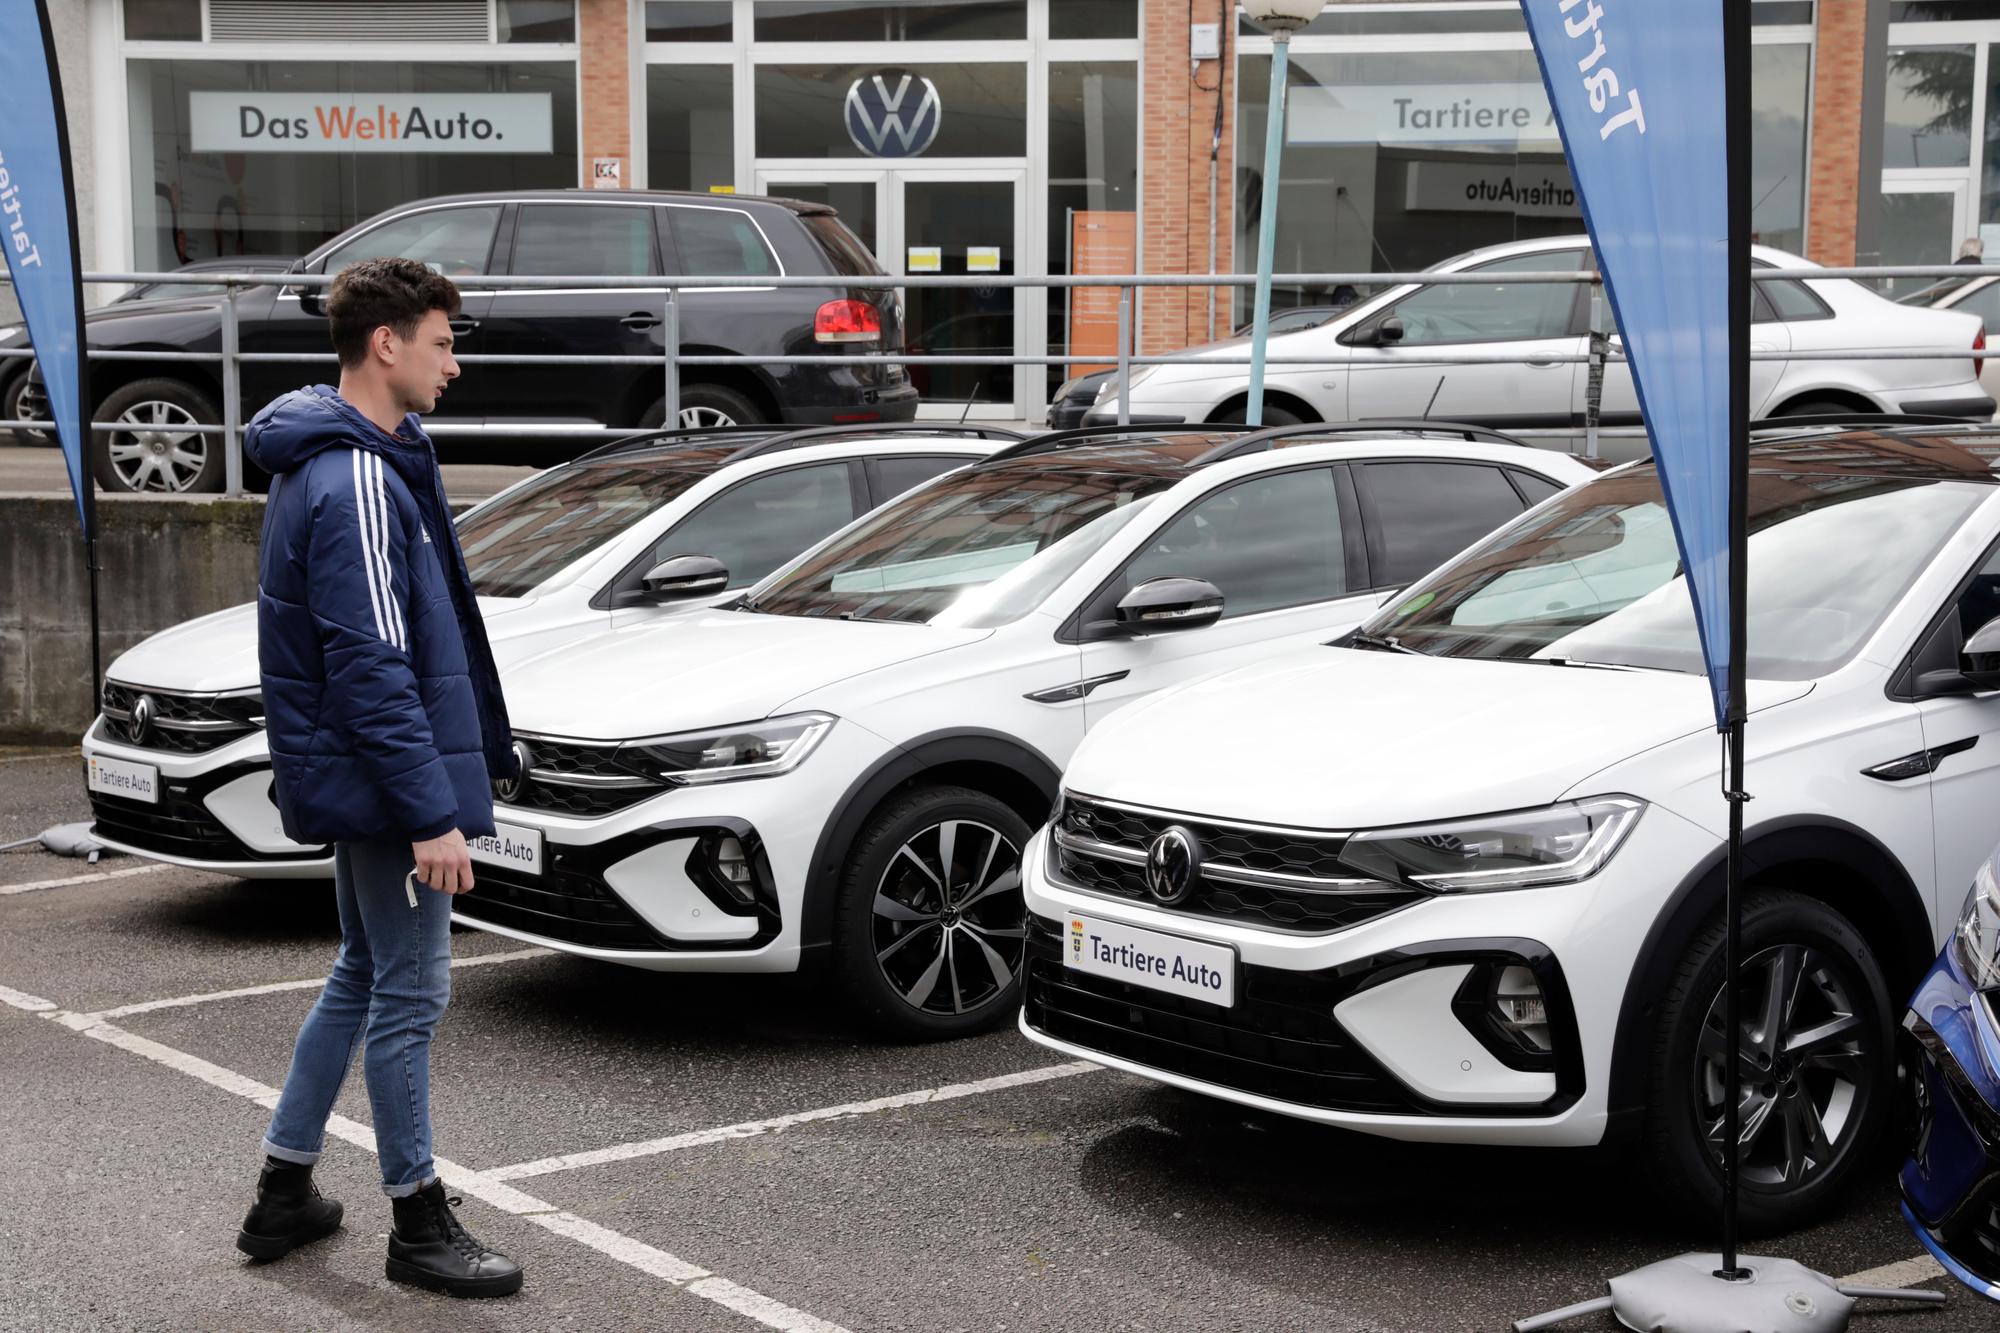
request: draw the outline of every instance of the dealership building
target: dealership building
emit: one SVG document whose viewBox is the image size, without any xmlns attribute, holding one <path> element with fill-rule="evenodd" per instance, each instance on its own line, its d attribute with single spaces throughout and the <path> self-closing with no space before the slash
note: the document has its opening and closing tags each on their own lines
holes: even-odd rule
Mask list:
<svg viewBox="0 0 2000 1333">
<path fill-rule="evenodd" d="M 76 147 L 87 264 L 99 270 L 155 270 L 221 255 L 298 255 L 377 211 L 421 196 L 524 188 L 609 186 L 777 194 L 832 203 L 893 273 L 1241 273 L 1254 263 L 1272 43 L 1213 0 L 52 0 Z M 1336 0 L 1295 39 L 1276 244 L 1280 272 L 1414 270 L 1480 244 L 1581 230 L 1581 219 L 1517 0 Z M 1973 235 L 2000 259 L 2000 125 L 1995 86 L 2000 0 L 1755 0 L 1753 74 L 1754 223 L 1762 241 L 1827 262 L 1945 262 Z M 1100 358 L 1115 330 L 1114 302 L 1001 286 L 911 301 L 910 341 L 922 347 Z M 1143 347 L 1163 351 L 1224 333 L 1244 316 L 1244 293 L 1154 290 L 1139 300 Z M 933 396 L 1038 411 L 1062 369 L 966 369 L 932 375 Z M 1346 292 L 1287 289 L 1280 304 L 1324 303 Z"/>
</svg>

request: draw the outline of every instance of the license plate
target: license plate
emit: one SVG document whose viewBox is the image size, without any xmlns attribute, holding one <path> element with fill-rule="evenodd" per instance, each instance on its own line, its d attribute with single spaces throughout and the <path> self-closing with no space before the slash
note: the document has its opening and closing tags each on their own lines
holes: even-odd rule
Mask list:
<svg viewBox="0 0 2000 1333">
<path fill-rule="evenodd" d="M 87 762 L 87 787 L 93 792 L 149 803 L 158 803 L 158 769 L 154 766 L 91 755 Z"/>
<path fill-rule="evenodd" d="M 1109 921 L 1072 915 L 1067 918 L 1064 965 L 1076 970 L 1225 1007 L 1233 1005 L 1236 958 L 1233 949 Z"/>
<path fill-rule="evenodd" d="M 538 829 L 497 822 L 495 834 L 470 840 L 468 846 L 472 860 L 537 875 L 542 872 L 543 852 L 543 832 Z"/>
</svg>

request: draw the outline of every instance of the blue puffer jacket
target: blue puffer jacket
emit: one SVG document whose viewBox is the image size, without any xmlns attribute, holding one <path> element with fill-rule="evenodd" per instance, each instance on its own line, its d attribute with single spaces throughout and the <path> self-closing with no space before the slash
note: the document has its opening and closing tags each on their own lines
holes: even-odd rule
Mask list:
<svg viewBox="0 0 2000 1333">
<path fill-rule="evenodd" d="M 426 840 L 456 828 L 469 838 L 494 832 L 490 778 L 513 775 L 512 741 L 496 670 L 429 441 L 412 414 L 396 437 L 385 433 L 325 385 L 287 393 L 260 412 L 245 431 L 245 450 L 273 477 L 263 531 L 258 622 L 260 670 L 278 806 L 287 835 L 305 844 L 378 839 Z"/>
</svg>

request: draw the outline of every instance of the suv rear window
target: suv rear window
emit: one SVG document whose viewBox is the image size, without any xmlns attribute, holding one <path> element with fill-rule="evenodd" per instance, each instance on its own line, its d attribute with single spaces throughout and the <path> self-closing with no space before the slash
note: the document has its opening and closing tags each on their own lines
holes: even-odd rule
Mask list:
<svg viewBox="0 0 2000 1333">
<path fill-rule="evenodd" d="M 826 256 L 834 274 L 847 277 L 878 276 L 885 274 L 877 260 L 855 234 L 832 214 L 803 215 L 800 220 Z"/>
<path fill-rule="evenodd" d="M 763 276 L 779 273 L 779 266 L 756 225 L 747 214 L 737 210 L 678 206 L 669 209 L 684 273 L 694 276 Z"/>
</svg>

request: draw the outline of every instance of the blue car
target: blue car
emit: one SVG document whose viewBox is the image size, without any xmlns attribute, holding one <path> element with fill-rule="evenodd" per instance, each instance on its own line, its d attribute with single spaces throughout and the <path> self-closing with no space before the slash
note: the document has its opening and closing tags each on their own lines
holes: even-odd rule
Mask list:
<svg viewBox="0 0 2000 1333">
<path fill-rule="evenodd" d="M 1912 1151 L 1900 1174 L 1904 1214 L 1921 1242 L 1954 1277 L 1989 1299 L 2000 1300 L 2000 1018 L 1994 1009 L 2000 995 L 2000 851 L 1979 869 L 1954 932 L 1914 995 L 1902 1026 L 1903 1062 L 1914 1107 Z"/>
</svg>

